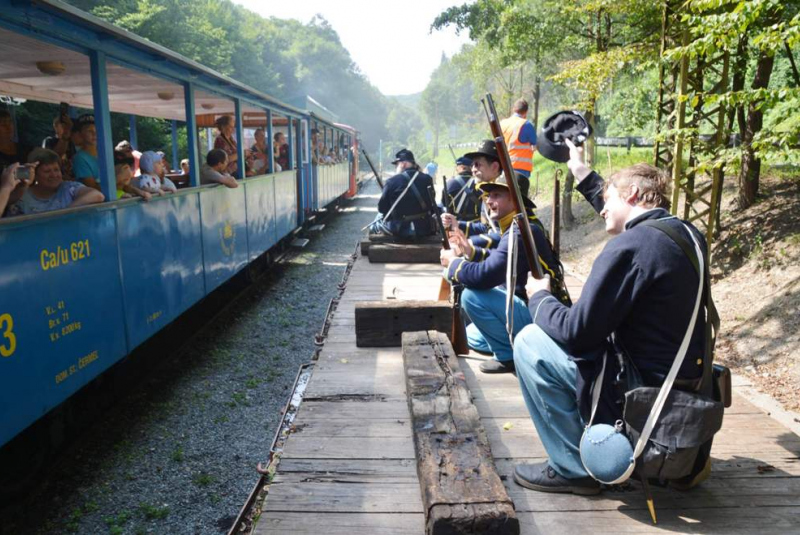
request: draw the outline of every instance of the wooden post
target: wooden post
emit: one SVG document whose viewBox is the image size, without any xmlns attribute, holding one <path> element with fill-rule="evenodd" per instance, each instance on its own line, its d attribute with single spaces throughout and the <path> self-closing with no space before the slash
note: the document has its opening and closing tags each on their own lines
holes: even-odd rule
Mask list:
<svg viewBox="0 0 800 535">
<path fill-rule="evenodd" d="M 518 535 L 520 531 L 513 504 L 496 470 L 487 436 L 451 345 L 443 333 L 433 331 L 405 332 L 402 339 L 407 392 L 411 418 L 427 535 L 464 534 Z"/>
<path fill-rule="evenodd" d="M 452 305 L 447 301 L 429 300 L 421 301 L 415 300 L 362 301 L 355 304 L 355 321 L 356 347 L 400 347 L 402 342 L 402 333 L 410 331 L 435 330 L 446 332 L 451 332 L 452 316 Z"/>
<path fill-rule="evenodd" d="M 560 168 L 556 170 L 554 177 L 553 209 L 551 225 L 551 240 L 554 252 L 558 256 L 560 247 L 560 178 L 562 171 Z"/>
</svg>

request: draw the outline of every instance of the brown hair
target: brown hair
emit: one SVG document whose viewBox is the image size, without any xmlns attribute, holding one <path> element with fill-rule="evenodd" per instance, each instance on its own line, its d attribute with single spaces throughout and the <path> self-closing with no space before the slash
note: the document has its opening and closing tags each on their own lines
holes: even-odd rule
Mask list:
<svg viewBox="0 0 800 535">
<path fill-rule="evenodd" d="M 639 191 L 638 204 L 648 208 L 663 208 L 669 210 L 671 205 L 669 194 L 670 186 L 669 176 L 661 170 L 649 164 L 639 163 L 619 171 L 611 176 L 605 184 L 606 189 L 612 185 L 620 191 L 627 190 L 631 185 L 635 185 Z"/>
<path fill-rule="evenodd" d="M 514 103 L 513 107 L 513 111 L 520 114 L 527 113 L 529 107 L 528 102 L 524 99 L 520 98 Z"/>
<path fill-rule="evenodd" d="M 229 115 L 224 115 L 217 118 L 215 122 L 216 128 L 221 131 L 221 129 L 229 125 L 233 121 L 233 117 Z"/>
</svg>

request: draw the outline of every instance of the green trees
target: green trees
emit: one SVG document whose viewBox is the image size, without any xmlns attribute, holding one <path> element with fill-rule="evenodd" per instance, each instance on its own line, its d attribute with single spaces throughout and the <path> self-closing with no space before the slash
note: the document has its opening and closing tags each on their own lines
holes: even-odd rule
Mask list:
<svg viewBox="0 0 800 535">
<path fill-rule="evenodd" d="M 71 4 L 255 88 L 288 102 L 297 102 L 309 94 L 331 109 L 343 122 L 352 124 L 361 130 L 364 140 L 370 143 L 386 135 L 387 104 L 380 92 L 370 84 L 354 63 L 333 29 L 324 18 L 318 17 L 305 24 L 293 20 L 267 19 L 225 0 L 120 0 L 110 3 L 97 0 L 71 0 Z"/>
</svg>

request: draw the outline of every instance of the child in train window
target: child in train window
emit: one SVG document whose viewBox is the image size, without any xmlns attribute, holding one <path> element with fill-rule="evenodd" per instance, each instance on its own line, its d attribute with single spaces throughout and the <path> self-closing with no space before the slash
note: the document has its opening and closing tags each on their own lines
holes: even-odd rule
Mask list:
<svg viewBox="0 0 800 535">
<path fill-rule="evenodd" d="M 134 157 L 125 152 L 115 150 L 114 155 L 116 186 L 116 199 L 122 199 L 137 196 L 141 197 L 146 201 L 151 200 L 151 194 L 136 187 L 131 184 L 134 174 L 133 168 L 134 166 Z"/>
<path fill-rule="evenodd" d="M 137 177 L 135 187 L 152 194 L 161 196 L 170 191 L 162 187 L 162 181 L 159 175 L 163 169 L 162 157 L 153 151 L 145 151 L 140 158 L 140 167 L 141 175 Z M 174 189 L 174 184 L 170 182 Z"/>
</svg>

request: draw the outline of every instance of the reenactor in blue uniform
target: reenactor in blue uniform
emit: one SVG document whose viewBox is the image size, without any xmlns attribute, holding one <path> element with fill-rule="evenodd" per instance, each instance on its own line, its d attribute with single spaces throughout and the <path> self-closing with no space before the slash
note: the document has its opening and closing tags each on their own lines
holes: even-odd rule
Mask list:
<svg viewBox="0 0 800 535">
<path fill-rule="evenodd" d="M 381 233 L 406 238 L 421 237 L 435 234 L 436 225 L 432 218 L 432 208 L 428 192 L 428 188 L 433 186 L 433 178 L 421 171 L 414 158 L 413 152 L 405 148 L 397 152 L 392 164 L 396 165 L 397 174 L 386 180 L 378 206 L 378 215 L 370 226 L 370 233 Z"/>
<path fill-rule="evenodd" d="M 480 370 L 486 373 L 501 373 L 514 371 L 511 338 L 532 321 L 524 288 L 530 268 L 524 253 L 517 255 L 516 270 L 517 275 L 515 287 L 510 289 L 505 288 L 510 247 L 521 248 L 519 230 L 515 228 L 513 237 L 510 228 L 515 215 L 510 189 L 503 175 L 493 181 L 480 183 L 477 188 L 483 193 L 489 216 L 497 226 L 493 247 L 485 248 L 473 245 L 464 234 L 455 233 L 455 247 L 450 250 L 442 250 L 441 257 L 442 264 L 446 269 L 445 278 L 453 284 L 462 284 L 465 288 L 461 296 L 462 307 L 473 323 L 467 327 L 468 344 L 473 349 L 494 355 L 494 359 L 481 363 Z M 529 221 L 539 253 L 539 260 L 544 272 L 563 287 L 563 269 L 551 247 L 541 224 L 532 212 L 533 204 L 528 201 L 526 207 L 528 211 Z M 477 223 L 464 226 L 470 231 L 488 230 L 486 225 Z M 508 290 L 513 291 L 513 310 L 508 313 L 506 300 Z M 562 299 L 568 303 L 568 296 L 565 290 Z M 511 326 L 511 335 L 506 331 L 509 322 Z"/>
<path fill-rule="evenodd" d="M 707 246 L 701 233 L 690 224 L 670 215 L 669 176 L 647 164 L 638 164 L 614 174 L 607 183 L 582 163 L 580 152 L 567 139 L 569 166 L 579 184 L 577 188 L 604 219 L 607 233 L 617 236 L 608 242 L 595 261 L 577 304 L 568 309 L 551 296 L 546 279 L 529 281 L 530 309 L 534 320 L 514 341 L 514 358 L 524 399 L 549 458 L 542 463 L 517 465 L 514 476 L 516 483 L 537 491 L 594 494 L 600 492 L 600 485 L 589 476 L 581 461 L 579 444 L 585 423 L 590 417 L 592 384 L 600 379 L 602 386 L 594 422 L 611 424 L 622 417 L 620 392 L 612 383 L 619 372 L 615 353 L 623 354 L 634 364 L 644 386 L 660 386 L 671 367 L 692 318 L 700 281 L 692 260 L 673 237 L 651 225 L 657 221 L 690 244 L 694 241 L 707 258 Z M 677 379 L 691 382 L 701 376 L 707 355 L 706 323 L 714 311 L 701 308 Z M 694 469 L 699 469 L 691 484 L 708 477 L 707 450 Z M 600 366 L 607 354 L 608 369 Z"/>
<path fill-rule="evenodd" d="M 457 174 L 446 182 L 448 202 L 446 208 L 447 212 L 454 215 L 457 220 L 467 222 L 479 222 L 481 215 L 481 195 L 476 188 L 478 180 L 472 173 L 472 160 L 465 155 L 456 160 L 456 168 Z"/>
</svg>

